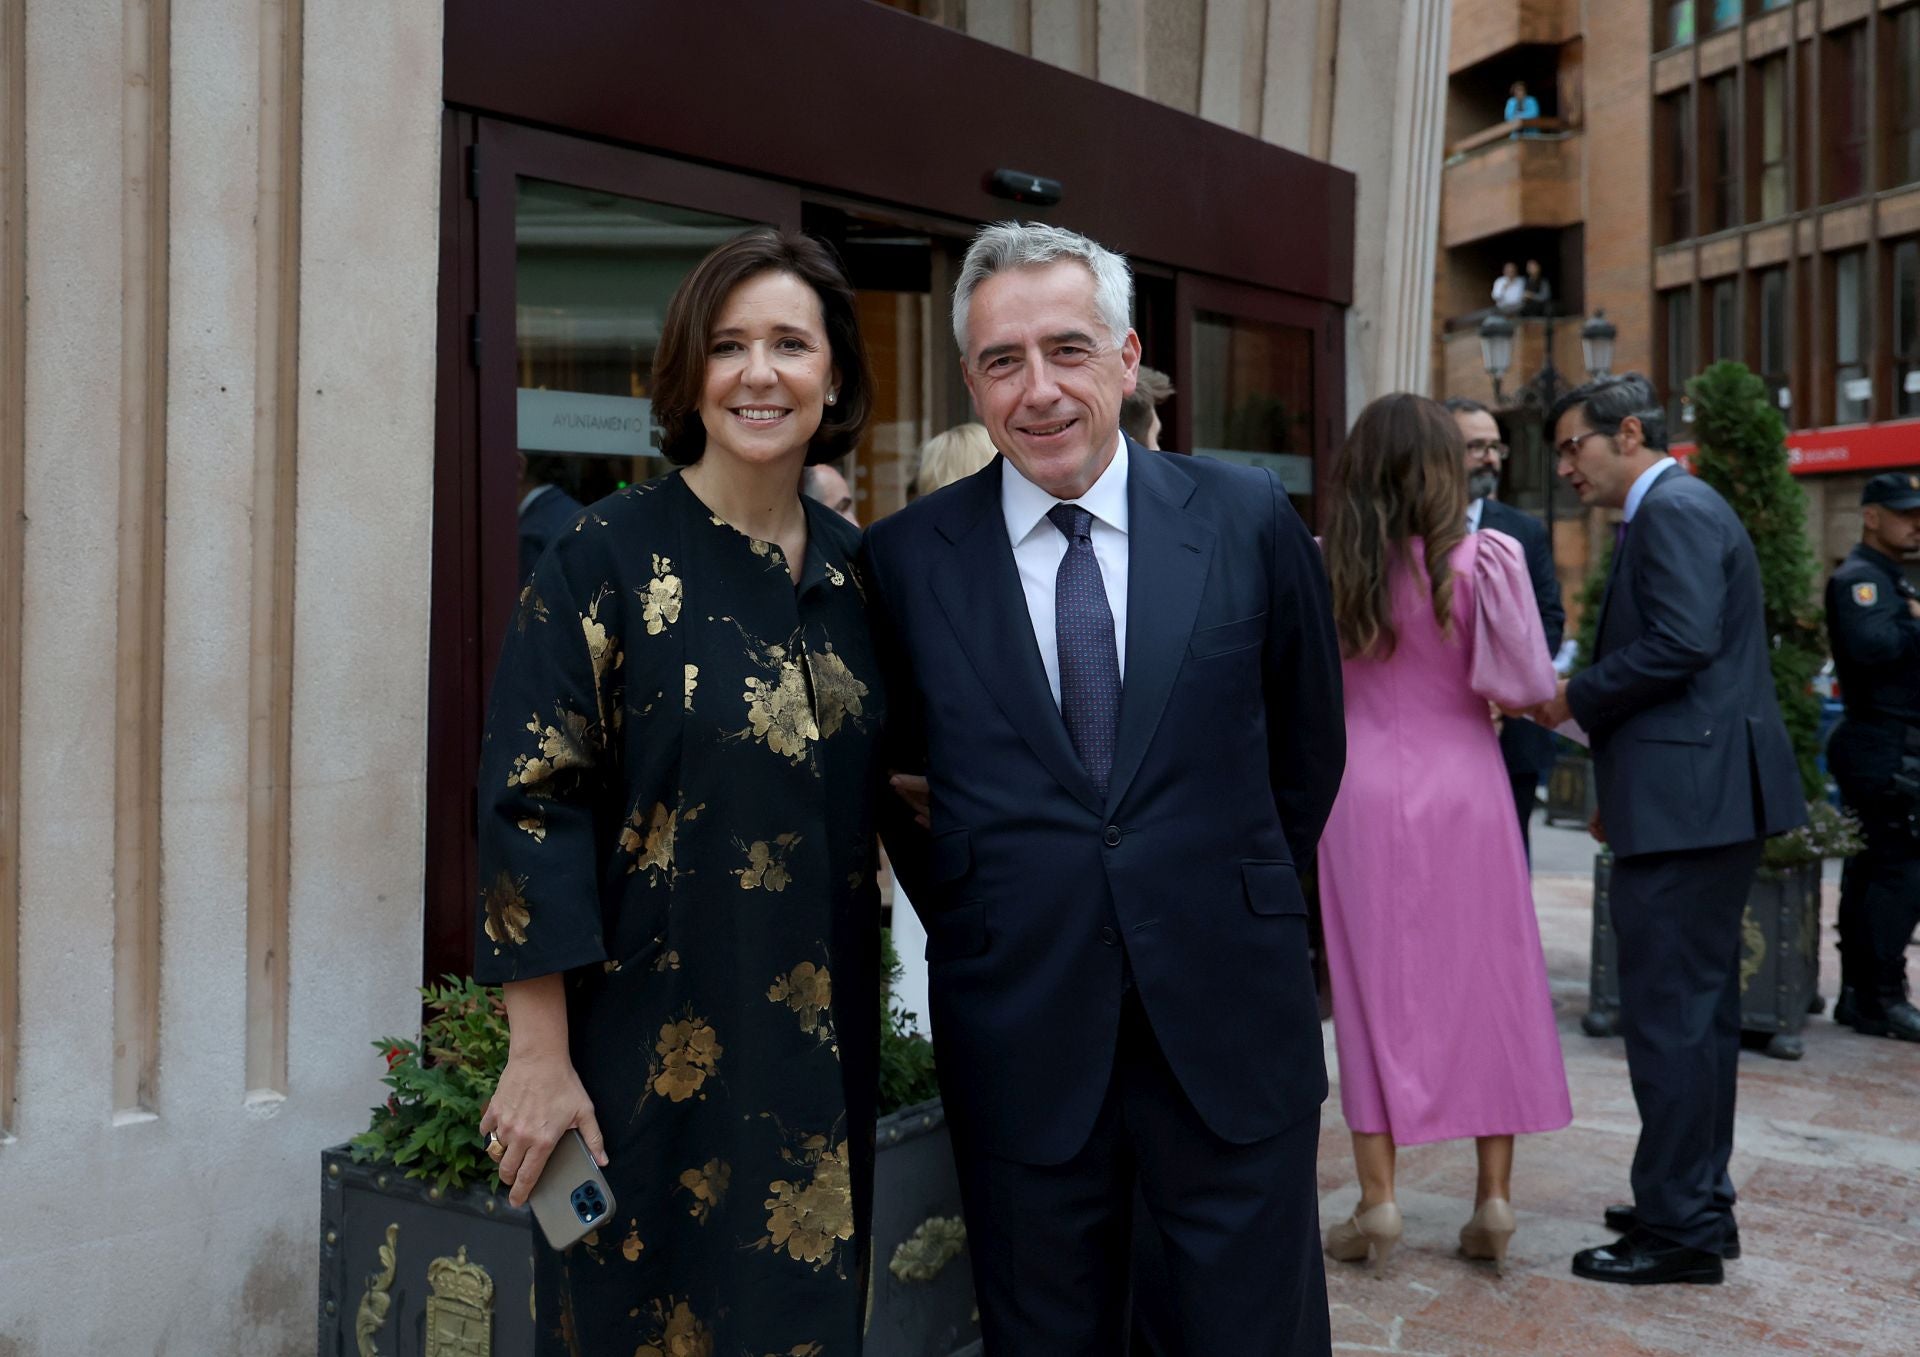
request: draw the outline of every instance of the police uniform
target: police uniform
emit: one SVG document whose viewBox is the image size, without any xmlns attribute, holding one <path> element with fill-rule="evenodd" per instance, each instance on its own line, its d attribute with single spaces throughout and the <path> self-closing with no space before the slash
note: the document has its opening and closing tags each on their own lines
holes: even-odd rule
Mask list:
<svg viewBox="0 0 1920 1357">
<path fill-rule="evenodd" d="M 1851 1005 L 1836 1010 L 1836 1019 L 1851 1022 L 1859 1032 L 1920 1041 L 1920 1012 L 1907 1000 L 1905 954 L 1920 913 L 1920 622 L 1909 605 L 1920 595 L 1895 559 L 1862 543 L 1833 573 L 1826 592 L 1827 622 L 1846 715 L 1831 737 L 1826 756 L 1845 805 L 1862 821 L 1867 847 L 1845 864 L 1839 920 L 1843 991 L 1851 988 Z M 1874 477 L 1863 492 L 1862 505 L 1881 504 L 1897 512 L 1920 507 L 1920 475 L 1893 473 Z"/>
</svg>

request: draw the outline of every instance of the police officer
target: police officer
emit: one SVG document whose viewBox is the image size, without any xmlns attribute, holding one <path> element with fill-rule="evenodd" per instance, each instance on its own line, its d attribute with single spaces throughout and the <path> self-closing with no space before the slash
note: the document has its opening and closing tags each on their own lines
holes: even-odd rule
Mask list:
<svg viewBox="0 0 1920 1357">
<path fill-rule="evenodd" d="M 1899 560 L 1920 548 L 1920 474 L 1890 473 L 1872 477 L 1862 493 L 1863 538 L 1831 577 L 1825 594 L 1829 634 L 1846 714 L 1828 744 L 1828 762 L 1845 804 L 1862 822 L 1867 848 L 1845 864 L 1839 920 L 1843 994 L 1834 1016 L 1860 1033 L 1920 1041 L 1920 1011 L 1908 1000 L 1904 956 L 1920 913 L 1920 594 L 1904 574 Z"/>
</svg>

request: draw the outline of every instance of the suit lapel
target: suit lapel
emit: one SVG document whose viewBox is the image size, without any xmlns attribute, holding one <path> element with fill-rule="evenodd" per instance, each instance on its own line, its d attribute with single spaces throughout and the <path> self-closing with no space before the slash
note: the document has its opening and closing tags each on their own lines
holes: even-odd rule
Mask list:
<svg viewBox="0 0 1920 1357">
<path fill-rule="evenodd" d="M 1600 604 L 1595 633 L 1596 660 L 1602 650 L 1609 605 L 1624 570 L 1624 561 L 1630 549 L 1633 538 L 1630 528 L 1625 537 L 1615 549 L 1611 563 L 1607 582 Z M 1635 514 L 1644 509 L 1647 500 L 1675 475 L 1690 475 L 1683 467 L 1676 463 L 1657 476 L 1641 499 Z"/>
<path fill-rule="evenodd" d="M 1214 547 L 1215 530 L 1184 507 L 1195 491 L 1195 483 L 1166 456 L 1148 452 L 1129 441 L 1128 611 L 1126 664 L 1107 806 L 1117 807 L 1144 759 L 1187 651 Z"/>
<path fill-rule="evenodd" d="M 1103 810 L 1089 776 L 1073 748 L 1047 681 L 1000 508 L 1000 460 L 956 487 L 954 505 L 937 526 L 949 542 L 950 562 L 932 575 L 933 590 L 971 666 L 1014 728 L 1059 783 L 1096 814 Z"/>
</svg>

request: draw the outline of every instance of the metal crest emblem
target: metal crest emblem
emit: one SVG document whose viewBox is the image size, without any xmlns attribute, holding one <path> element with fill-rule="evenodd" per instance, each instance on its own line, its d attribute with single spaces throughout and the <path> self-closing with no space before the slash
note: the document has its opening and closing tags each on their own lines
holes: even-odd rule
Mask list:
<svg viewBox="0 0 1920 1357">
<path fill-rule="evenodd" d="M 428 1265 L 427 1274 L 431 1292 L 425 1306 L 426 1330 L 425 1357 L 492 1357 L 493 1280 L 484 1268 L 468 1261 L 466 1246 L 461 1245 L 455 1257 L 438 1257 Z"/>
<path fill-rule="evenodd" d="M 1857 605 L 1865 607 L 1874 605 L 1878 598 L 1878 589 L 1877 584 L 1870 582 L 1863 582 L 1854 585 L 1852 589 L 1852 598 Z"/>
</svg>

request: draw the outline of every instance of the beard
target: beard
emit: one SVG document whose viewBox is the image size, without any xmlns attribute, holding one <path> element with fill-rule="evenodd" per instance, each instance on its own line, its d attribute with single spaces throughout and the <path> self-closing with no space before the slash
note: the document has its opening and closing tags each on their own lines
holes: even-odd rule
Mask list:
<svg viewBox="0 0 1920 1357">
<path fill-rule="evenodd" d="M 1499 481 L 1499 473 L 1495 469 L 1483 467 L 1470 472 L 1467 479 L 1467 491 L 1470 502 L 1486 499 L 1498 489 Z"/>
</svg>

